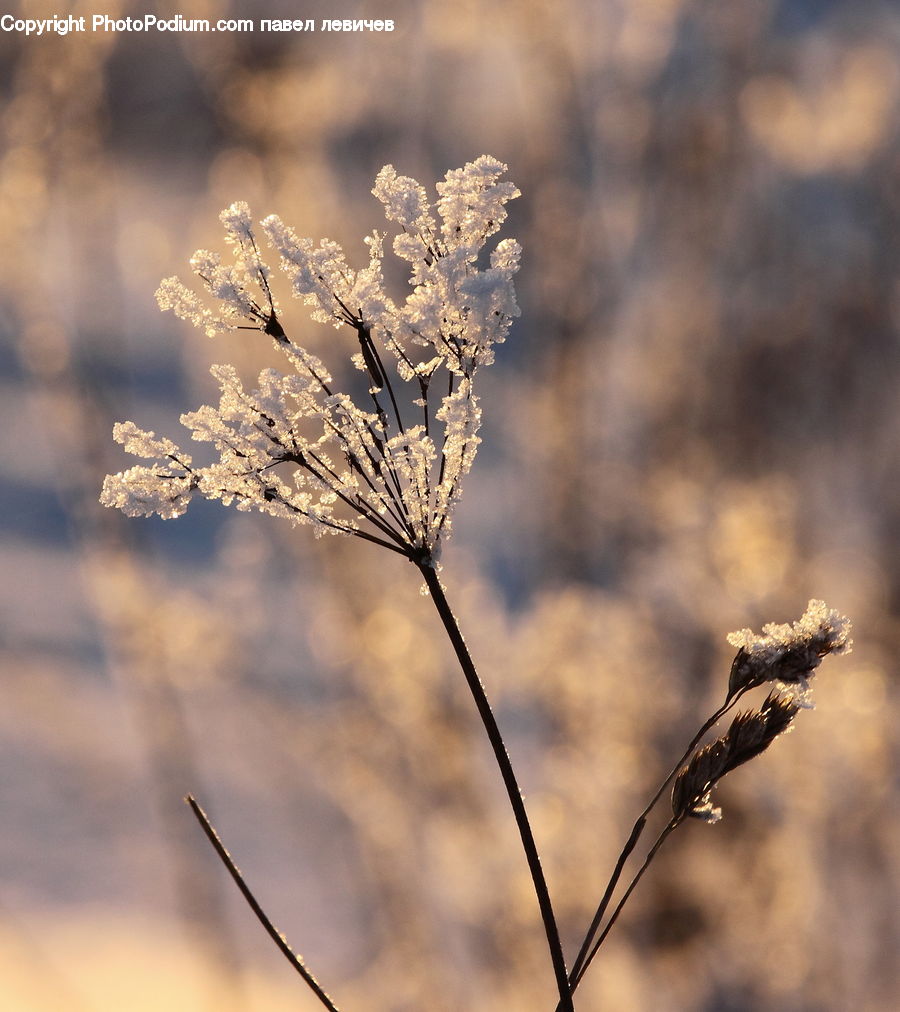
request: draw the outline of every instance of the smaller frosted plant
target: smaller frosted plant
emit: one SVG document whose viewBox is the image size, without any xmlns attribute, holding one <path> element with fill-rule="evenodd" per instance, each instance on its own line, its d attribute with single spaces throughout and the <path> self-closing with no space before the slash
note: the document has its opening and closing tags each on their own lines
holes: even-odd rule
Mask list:
<svg viewBox="0 0 900 1012">
<path fill-rule="evenodd" d="M 731 667 L 727 703 L 732 704 L 747 691 L 766 684 L 773 684 L 774 688 L 758 711 L 747 711 L 735 717 L 726 735 L 696 751 L 690 761 L 676 776 L 672 794 L 673 814 L 678 821 L 688 816 L 712 823 L 719 821 L 722 811 L 711 802 L 711 791 L 727 773 L 760 754 L 781 734 L 792 729 L 792 722 L 801 708 L 812 708 L 810 681 L 824 656 L 849 652 L 852 646 L 849 620 L 820 600 L 811 600 L 802 618 L 792 624 L 767 623 L 761 636 L 746 628 L 727 636 L 728 643 L 739 648 Z"/>
<path fill-rule="evenodd" d="M 218 255 L 201 249 L 191 260 L 192 268 L 219 305 L 212 310 L 176 277 L 163 281 L 157 293 L 158 303 L 212 335 L 231 329 L 259 329 L 275 340 L 291 371 L 263 370 L 256 389 L 246 390 L 232 365 L 216 365 L 211 371 L 221 387 L 219 406 L 204 406 L 180 418 L 196 441 L 213 444 L 220 457 L 204 467 L 173 443 L 126 421 L 113 431 L 128 452 L 153 462 L 107 477 L 100 500 L 133 516 L 156 514 L 167 518 L 182 515 L 194 494 L 312 525 L 316 534 L 353 534 L 414 558 L 435 561 L 479 444 L 480 409 L 473 385 L 478 369 L 493 362 L 493 346 L 504 340 L 517 309 L 513 284 L 521 249 L 514 239 L 501 240 L 482 264 L 483 247 L 506 220 L 505 204 L 520 192 L 501 177 L 507 166 L 484 155 L 437 183 L 438 201 L 431 208 L 422 185 L 387 166 L 379 173 L 373 192 L 383 205 L 387 219 L 401 227 L 392 249 L 410 265 L 412 292 L 398 305 L 386 294 L 382 270 L 384 235 L 368 235 L 369 265 L 354 271 L 337 243 L 300 238 L 274 214 L 260 224 L 293 296 L 311 306 L 313 319 L 355 333 L 354 365 L 364 373 L 369 392 L 361 405 L 337 389 L 325 364 L 286 335 L 270 266 L 265 262 L 247 204 L 235 203 L 220 216 L 234 258 L 224 264 Z M 413 396 L 399 397 L 401 383 Z"/>
<path fill-rule="evenodd" d="M 799 710 L 812 707 L 810 682 L 825 655 L 848 653 L 852 647 L 850 620 L 820 600 L 811 600 L 801 619 L 791 624 L 766 623 L 760 636 L 748 628 L 727 635 L 728 643 L 738 649 L 732 665 L 724 702 L 702 725 L 681 757 L 638 818 L 623 849 L 569 975 L 572 993 L 578 986 L 640 880 L 671 833 L 690 818 L 713 825 L 722 819 L 721 809 L 713 804 L 712 792 L 726 775 L 764 752 L 781 735 L 791 730 Z M 625 865 L 637 845 L 649 817 L 671 782 L 671 815 L 613 910 L 608 911 Z M 706 735 L 749 692 L 769 683 L 774 688 L 758 708 L 740 712 L 733 719 L 726 733 L 706 745 L 699 744 Z"/>
</svg>

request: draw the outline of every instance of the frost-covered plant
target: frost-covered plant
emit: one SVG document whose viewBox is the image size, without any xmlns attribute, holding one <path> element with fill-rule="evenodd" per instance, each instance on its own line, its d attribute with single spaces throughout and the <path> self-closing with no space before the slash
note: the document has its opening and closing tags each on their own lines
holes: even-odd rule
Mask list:
<svg viewBox="0 0 900 1012">
<path fill-rule="evenodd" d="M 128 422 L 117 424 L 113 435 L 129 451 L 152 462 L 106 477 L 100 501 L 131 516 L 184 514 L 194 493 L 312 526 L 317 534 L 352 534 L 403 555 L 418 566 L 449 637 L 483 723 L 513 809 L 542 916 L 562 1007 L 572 1009 L 563 953 L 546 883 L 519 786 L 497 723 L 436 571 L 441 549 L 451 530 L 452 514 L 479 443 L 480 409 L 473 385 L 478 369 L 491 363 L 518 310 L 513 283 L 521 251 L 516 240 L 503 239 L 486 255 L 485 245 L 507 219 L 506 203 L 520 194 L 512 183 L 500 179 L 507 166 L 487 155 L 446 174 L 433 207 L 421 185 L 386 165 L 378 175 L 372 193 L 382 202 L 387 219 L 400 227 L 392 248 L 409 266 L 412 291 L 399 303 L 386 292 L 382 271 L 384 235 L 375 231 L 367 238 L 369 265 L 354 271 L 337 243 L 302 238 L 273 214 L 259 225 L 293 296 L 311 306 L 313 319 L 354 333 L 353 364 L 364 374 L 367 391 L 363 405 L 337 389 L 325 363 L 287 336 L 274 273 L 264 258 L 247 204 L 235 203 L 220 215 L 233 256 L 226 264 L 217 253 L 199 250 L 190 263 L 217 306 L 213 309 L 175 277 L 161 282 L 157 302 L 213 336 L 227 330 L 256 329 L 270 336 L 292 367 L 287 374 L 265 369 L 255 390 L 245 390 L 233 366 L 212 367 L 222 391 L 219 407 L 205 406 L 181 417 L 196 441 L 212 443 L 220 458 L 202 467 L 173 442 Z M 335 1007 L 255 906 L 271 935 L 327 1007 Z"/>
<path fill-rule="evenodd" d="M 315 534 L 352 534 L 415 558 L 434 561 L 451 530 L 452 514 L 479 444 L 480 408 L 473 386 L 478 368 L 489 365 L 518 311 L 513 284 L 521 249 L 514 239 L 501 240 L 482 264 L 483 247 L 506 220 L 505 204 L 520 192 L 501 176 L 507 166 L 485 155 L 437 183 L 439 198 L 432 209 L 422 186 L 386 165 L 372 190 L 401 231 L 393 240 L 394 252 L 410 264 L 412 291 L 398 304 L 385 291 L 382 269 L 384 235 L 368 235 L 369 265 L 354 271 L 337 243 L 300 238 L 274 214 L 260 224 L 292 295 L 312 307 L 312 319 L 352 330 L 355 337 L 354 365 L 364 373 L 368 392 L 361 404 L 336 389 L 326 364 L 287 336 L 270 266 L 265 262 L 247 204 L 235 203 L 220 215 L 233 256 L 229 263 L 207 250 L 197 251 L 190 264 L 219 307 L 209 310 L 198 295 L 174 277 L 161 282 L 158 303 L 210 334 L 247 327 L 269 334 L 288 361 L 289 371 L 263 370 L 256 389 L 246 390 L 233 366 L 217 365 L 211 370 L 221 389 L 220 403 L 181 416 L 196 441 L 214 444 L 220 458 L 202 467 L 174 443 L 125 421 L 113 431 L 128 452 L 154 462 L 106 478 L 101 501 L 130 515 L 180 516 L 196 494 L 314 526 Z"/>
<path fill-rule="evenodd" d="M 728 636 L 736 649 L 724 702 L 703 725 L 635 823 L 570 971 L 566 966 L 552 904 L 519 785 L 496 720 L 439 578 L 438 558 L 479 442 L 480 409 L 473 385 L 478 368 L 488 365 L 518 312 L 513 284 L 521 250 L 515 240 L 502 240 L 487 254 L 484 246 L 505 222 L 507 202 L 520 194 L 513 184 L 500 179 L 507 166 L 484 155 L 437 183 L 438 200 L 432 207 L 421 184 L 384 167 L 372 191 L 398 230 L 392 250 L 409 264 L 411 292 L 399 303 L 386 292 L 382 270 L 384 235 L 368 235 L 369 265 L 353 270 L 337 243 L 301 238 L 275 215 L 265 219 L 256 233 L 247 204 L 235 203 L 220 215 L 233 256 L 225 264 L 217 253 L 198 251 L 190 263 L 216 305 L 213 309 L 175 277 L 161 282 L 158 303 L 212 335 L 231 329 L 259 330 L 270 337 L 285 357 L 290 371 L 263 370 L 256 389 L 246 390 L 232 365 L 212 367 L 221 389 L 220 403 L 181 416 L 195 441 L 213 444 L 219 459 L 202 467 L 172 441 L 127 422 L 115 425 L 114 436 L 130 452 L 152 462 L 106 477 L 100 501 L 134 516 L 178 517 L 195 494 L 313 526 L 316 534 L 351 534 L 409 558 L 421 572 L 477 707 L 516 820 L 542 918 L 559 995 L 558 1012 L 574 1012 L 573 995 L 627 901 L 668 835 L 690 818 L 713 823 L 722 815 L 710 799 L 721 778 L 766 750 L 809 702 L 809 681 L 825 655 L 849 651 L 849 621 L 819 601 L 811 601 L 803 618 L 791 625 L 766 624 L 760 636 L 746 629 Z M 337 389 L 325 363 L 288 336 L 276 292 L 280 276 L 293 296 L 310 305 L 313 319 L 352 332 L 352 362 L 366 377 L 362 404 Z M 187 799 L 216 850 L 272 938 L 326 1008 L 338 1010 L 259 906 L 199 805 Z M 650 814 L 672 782 L 672 814 L 611 913 L 607 914 L 626 864 L 638 844 Z M 702 739 L 748 692 L 767 683 L 775 687 L 760 707 L 736 715 L 726 734 L 703 746 Z M 262 254 L 257 235 L 263 236 L 279 262 L 277 276 Z"/>
<path fill-rule="evenodd" d="M 728 642 L 739 650 L 733 662 L 728 691 L 735 692 L 771 682 L 797 699 L 800 705 L 809 705 L 809 680 L 823 657 L 830 653 L 838 654 L 850 650 L 849 621 L 835 610 L 827 607 L 823 601 L 811 600 L 802 618 L 791 625 L 770 623 L 764 626 L 762 636 L 747 628 L 728 635 Z"/>
<path fill-rule="evenodd" d="M 690 817 L 713 825 L 722 818 L 721 809 L 712 805 L 712 792 L 725 775 L 764 752 L 782 734 L 792 729 L 794 718 L 802 708 L 812 708 L 810 681 L 825 655 L 847 653 L 852 647 L 850 621 L 820 600 L 811 600 L 800 620 L 791 624 L 766 624 L 761 636 L 746 628 L 728 635 L 727 641 L 739 650 L 733 661 L 724 703 L 706 720 L 635 823 L 623 849 L 571 970 L 570 981 L 573 993 L 643 875 L 669 835 Z M 638 842 L 648 818 L 671 782 L 672 815 L 601 929 L 624 866 Z M 775 687 L 759 707 L 740 713 L 733 719 L 727 733 L 707 745 L 699 746 L 703 738 L 748 692 L 767 683 Z"/>
</svg>

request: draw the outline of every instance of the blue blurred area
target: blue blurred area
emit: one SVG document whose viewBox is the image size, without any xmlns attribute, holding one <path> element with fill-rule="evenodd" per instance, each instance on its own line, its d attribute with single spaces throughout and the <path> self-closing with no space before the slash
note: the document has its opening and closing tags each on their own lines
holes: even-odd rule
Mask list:
<svg viewBox="0 0 900 1012">
<path fill-rule="evenodd" d="M 53 487 L 26 484 L 0 475 L 0 538 L 8 538 L 42 542 L 67 550 L 71 548 L 72 529 L 68 506 Z"/>
<path fill-rule="evenodd" d="M 852 12 L 852 6 L 842 2 L 842 0 L 780 0 L 776 3 L 772 23 L 773 34 L 777 36 L 795 36 L 820 27 L 832 16 Z"/>
</svg>

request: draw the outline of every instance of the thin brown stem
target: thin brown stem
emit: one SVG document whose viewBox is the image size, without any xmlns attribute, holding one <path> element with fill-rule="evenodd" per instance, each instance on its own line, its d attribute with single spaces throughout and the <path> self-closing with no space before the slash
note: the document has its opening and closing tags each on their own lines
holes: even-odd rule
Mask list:
<svg viewBox="0 0 900 1012">
<path fill-rule="evenodd" d="M 664 842 L 679 824 L 681 820 L 673 818 L 665 827 L 649 851 L 643 863 L 636 873 L 621 899 L 611 915 L 604 929 L 597 939 L 584 961 L 571 986 L 571 992 L 574 993 L 587 970 L 618 918 L 623 908 Z"/>
<path fill-rule="evenodd" d="M 192 810 L 220 859 L 230 874 L 249 905 L 281 952 L 310 988 L 325 1007 L 333 1012 L 339 1012 L 338 1008 L 318 983 L 306 966 L 302 958 L 293 951 L 284 937 L 271 922 L 245 882 L 241 874 L 208 817 L 192 795 L 188 795 L 185 800 Z"/>
<path fill-rule="evenodd" d="M 704 723 L 694 736 L 681 757 L 662 782 L 654 795 L 636 821 L 617 862 L 570 972 L 570 983 L 581 977 L 584 961 L 604 917 L 627 860 L 635 848 L 645 827 L 648 816 L 660 799 L 669 783 L 682 767 L 705 734 L 731 709 L 744 692 L 738 692 L 728 697 L 725 701 Z"/>
<path fill-rule="evenodd" d="M 418 564 L 436 608 L 451 642 L 471 692 L 495 756 L 515 817 L 537 897 L 558 988 L 561 1012 L 574 1012 L 563 951 L 548 889 L 541 865 L 539 854 L 513 767 L 486 693 L 437 574 L 428 560 Z"/>
</svg>

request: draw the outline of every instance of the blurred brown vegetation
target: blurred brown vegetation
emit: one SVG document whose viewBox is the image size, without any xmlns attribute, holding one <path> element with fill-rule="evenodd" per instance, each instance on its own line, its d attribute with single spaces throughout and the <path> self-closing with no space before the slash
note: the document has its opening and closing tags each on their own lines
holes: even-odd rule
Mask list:
<svg viewBox="0 0 900 1012">
<path fill-rule="evenodd" d="M 177 415 L 211 396 L 208 364 L 231 360 L 251 376 L 270 352 L 246 331 L 212 343 L 155 308 L 153 290 L 199 247 L 219 244 L 217 210 L 238 198 L 363 257 L 362 235 L 383 223 L 369 187 L 383 163 L 428 182 L 484 151 L 505 160 L 522 192 L 507 229 L 526 249 L 518 286 L 523 315 L 483 383 L 484 441 L 445 556 L 445 580 L 517 761 L 570 956 L 575 950 L 633 818 L 694 729 L 725 693 L 731 629 L 797 618 L 813 595 L 855 619 L 855 653 L 822 666 L 815 714 L 802 714 L 797 731 L 723 786 L 720 826 L 686 825 L 663 853 L 579 993 L 579 1007 L 644 1012 L 884 1012 L 897 1007 L 900 921 L 896 658 L 900 652 L 900 371 L 897 219 L 900 196 L 900 10 L 889 1 L 733 0 L 350 2 L 339 11 L 313 0 L 301 15 L 394 18 L 394 34 L 0 36 L 0 233 L 0 387 L 0 654 L 4 673 L 0 728 L 0 1004 L 12 1010 L 273 1010 L 317 1007 L 239 903 L 180 798 L 197 793 L 269 912 L 347 1012 L 528 1011 L 553 1008 L 553 980 L 516 831 L 460 677 L 412 570 L 369 548 L 197 503 L 181 521 L 127 521 L 96 505 L 102 474 L 125 466 L 109 430 L 122 417 L 178 438 Z M 337 369 L 350 345 L 294 309 L 294 331 Z M 238 6 L 199 0 L 185 17 L 300 16 L 285 2 Z M 20 17 L 55 13 L 38 0 L 13 6 Z M 112 1 L 111 16 L 146 10 Z"/>
</svg>

